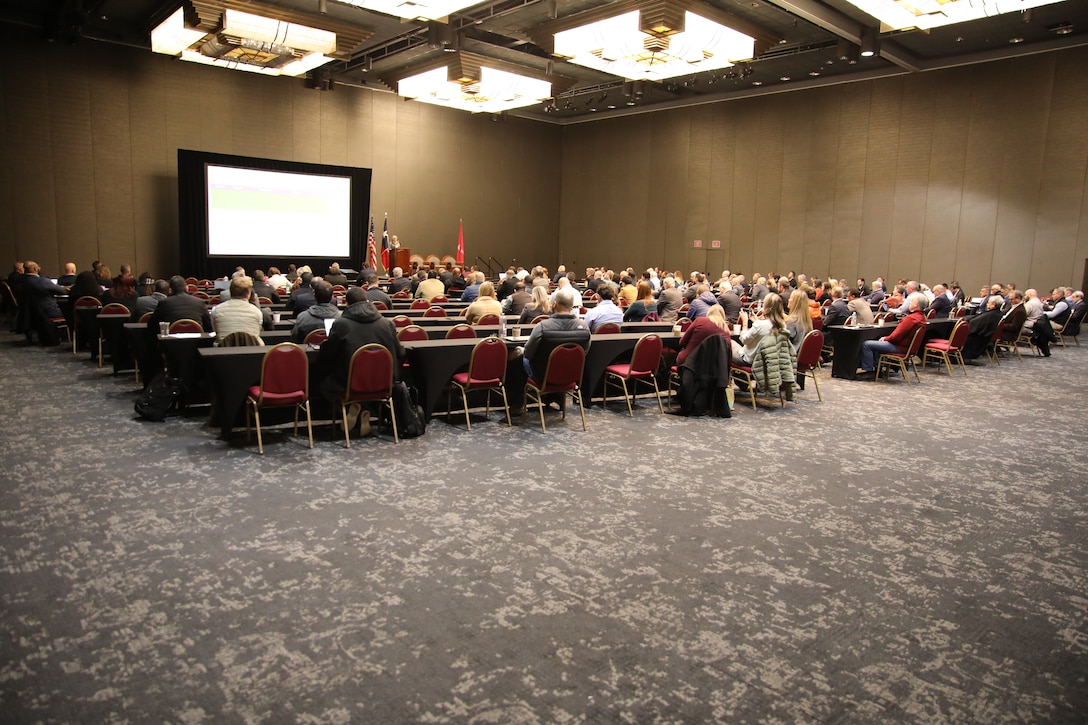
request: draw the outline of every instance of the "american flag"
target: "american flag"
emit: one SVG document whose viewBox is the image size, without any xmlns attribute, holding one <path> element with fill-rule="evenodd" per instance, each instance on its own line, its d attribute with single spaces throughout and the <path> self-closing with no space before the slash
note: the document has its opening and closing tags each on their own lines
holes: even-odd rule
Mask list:
<svg viewBox="0 0 1088 725">
<path fill-rule="evenodd" d="M 367 268 L 377 271 L 377 254 L 375 244 L 375 235 L 374 220 L 371 216 L 367 245 L 367 260 L 366 264 Z"/>
</svg>

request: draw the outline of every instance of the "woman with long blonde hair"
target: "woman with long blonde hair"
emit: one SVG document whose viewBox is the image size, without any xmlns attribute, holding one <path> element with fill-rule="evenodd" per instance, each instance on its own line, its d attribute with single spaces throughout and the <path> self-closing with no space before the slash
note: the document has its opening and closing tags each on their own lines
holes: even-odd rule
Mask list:
<svg viewBox="0 0 1088 725">
<path fill-rule="evenodd" d="M 790 295 L 789 310 L 786 320 L 786 329 L 790 332 L 791 341 L 795 349 L 799 349 L 802 340 L 813 328 L 808 295 L 805 291 L 795 290 Z"/>
<path fill-rule="evenodd" d="M 548 287 L 541 285 L 534 285 L 532 292 L 532 301 L 525 306 L 519 319 L 519 324 L 528 324 L 537 317 L 542 315 L 547 316 L 551 314 L 551 305 L 548 293 Z"/>
<path fill-rule="evenodd" d="M 769 294 L 763 299 L 762 318 L 750 322 L 747 314 L 742 311 L 739 318 L 739 323 L 742 328 L 739 344 L 734 340 L 732 346 L 734 359 L 749 365 L 755 357 L 764 339 L 786 329 L 786 323 L 781 296 L 773 294 Z"/>
</svg>

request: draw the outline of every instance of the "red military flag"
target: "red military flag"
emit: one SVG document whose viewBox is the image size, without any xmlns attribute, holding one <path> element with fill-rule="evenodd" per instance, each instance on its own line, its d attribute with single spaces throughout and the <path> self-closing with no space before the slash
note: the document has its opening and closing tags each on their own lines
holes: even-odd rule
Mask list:
<svg viewBox="0 0 1088 725">
<path fill-rule="evenodd" d="M 377 271 L 377 255 L 375 243 L 375 229 L 373 216 L 371 216 L 370 223 L 367 246 L 367 257 L 366 264 L 367 268 Z"/>
<path fill-rule="evenodd" d="M 464 248 L 463 225 L 463 220 L 459 220 L 459 231 L 457 249 L 455 261 L 458 266 L 463 266 L 464 262 Z"/>
</svg>

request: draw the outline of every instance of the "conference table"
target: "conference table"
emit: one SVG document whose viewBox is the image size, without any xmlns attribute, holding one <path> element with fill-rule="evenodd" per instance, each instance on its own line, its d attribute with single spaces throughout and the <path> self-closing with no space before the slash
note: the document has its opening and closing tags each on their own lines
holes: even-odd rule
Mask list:
<svg viewBox="0 0 1088 725">
<path fill-rule="evenodd" d="M 255 347 L 219 348 L 200 346 L 197 351 L 217 405 L 222 438 L 229 438 L 234 428 L 244 424 L 243 412 L 248 388 L 260 382 L 262 361 L 267 348 Z M 425 415 L 429 418 L 439 409 L 446 387 L 453 374 L 467 367 L 478 339 L 434 339 L 402 342 L 407 354 L 408 368 L 404 379 L 417 388 Z M 606 367 L 630 354 L 638 340 L 651 333 L 660 333 L 666 346 L 676 349 L 681 337 L 673 334 L 668 323 L 629 323 L 635 325 L 657 327 L 653 329 L 635 327 L 638 331 L 593 336 L 587 353 L 582 382 L 584 401 L 588 406 L 600 389 Z M 508 360 L 506 386 L 510 405 L 515 408 L 522 405 L 525 377 L 521 356 L 512 356 Z M 503 339 L 509 349 L 523 346 L 528 339 L 527 335 Z M 319 347 L 307 344 L 304 348 L 312 364 L 316 361 Z M 318 380 L 310 379 L 311 401 L 317 401 Z M 670 330 L 666 333 L 661 330 L 662 325 Z"/>
<path fill-rule="evenodd" d="M 899 323 L 897 322 L 884 325 L 859 325 L 853 326 L 835 325 L 824 328 L 824 333 L 829 336 L 834 348 L 834 354 L 832 360 L 832 377 L 853 380 L 857 380 L 857 370 L 859 365 L 863 343 L 868 340 L 875 340 L 890 334 Z M 924 342 L 932 339 L 947 338 L 956 322 L 957 318 L 927 320 Z"/>
</svg>

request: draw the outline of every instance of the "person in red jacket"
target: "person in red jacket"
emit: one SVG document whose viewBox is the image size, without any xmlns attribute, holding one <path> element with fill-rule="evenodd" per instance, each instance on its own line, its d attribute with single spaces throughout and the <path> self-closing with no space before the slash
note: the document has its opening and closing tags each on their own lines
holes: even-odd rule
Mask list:
<svg viewBox="0 0 1088 725">
<path fill-rule="evenodd" d="M 893 331 L 888 335 L 878 340 L 868 340 L 862 345 L 860 364 L 865 373 L 875 373 L 876 361 L 882 353 L 906 353 L 913 339 L 914 334 L 917 329 L 925 327 L 926 323 L 925 311 L 928 306 L 928 300 L 924 294 L 917 292 L 908 297 L 908 314 L 903 317 Z"/>
</svg>

